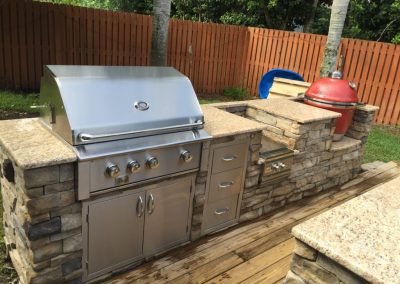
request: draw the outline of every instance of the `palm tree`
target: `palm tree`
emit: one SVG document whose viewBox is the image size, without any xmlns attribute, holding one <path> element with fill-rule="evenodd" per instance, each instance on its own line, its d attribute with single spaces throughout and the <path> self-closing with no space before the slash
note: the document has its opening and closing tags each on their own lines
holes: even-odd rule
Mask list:
<svg viewBox="0 0 400 284">
<path fill-rule="evenodd" d="M 313 6 L 309 16 L 306 20 L 303 31 L 305 33 L 309 33 L 314 22 L 315 18 L 316 11 L 318 6 L 319 0 L 314 0 L 313 2 Z"/>
<path fill-rule="evenodd" d="M 151 46 L 151 57 L 150 61 L 152 66 L 165 66 L 167 57 L 167 49 L 168 29 L 169 21 L 171 6 L 171 0 L 153 0 L 153 26 Z"/>
<path fill-rule="evenodd" d="M 328 76 L 329 72 L 333 72 L 336 64 L 337 55 L 342 33 L 344 24 L 346 17 L 348 6 L 350 0 L 334 0 L 331 9 L 331 13 L 329 29 L 327 40 L 324 52 L 324 56 L 320 71 L 320 77 L 324 77 Z"/>
</svg>

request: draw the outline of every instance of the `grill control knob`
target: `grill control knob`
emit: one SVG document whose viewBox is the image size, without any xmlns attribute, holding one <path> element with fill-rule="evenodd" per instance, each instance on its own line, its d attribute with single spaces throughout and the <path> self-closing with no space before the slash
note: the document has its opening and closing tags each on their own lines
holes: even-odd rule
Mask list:
<svg viewBox="0 0 400 284">
<path fill-rule="evenodd" d="M 130 161 L 127 166 L 129 172 L 134 173 L 140 170 L 141 167 L 138 161 L 134 160 L 132 161 Z"/>
<path fill-rule="evenodd" d="M 106 173 L 109 177 L 114 178 L 115 178 L 119 175 L 120 171 L 119 167 L 118 166 L 113 164 L 114 165 L 109 165 L 106 169 Z"/>
<path fill-rule="evenodd" d="M 158 167 L 159 166 L 159 162 L 157 158 L 155 157 L 149 157 L 146 161 L 146 166 L 151 169 L 154 169 Z"/>
<path fill-rule="evenodd" d="M 188 163 L 191 161 L 192 161 L 193 157 L 191 153 L 189 151 L 185 150 L 183 151 L 182 151 L 180 155 L 180 159 L 185 162 Z"/>
</svg>

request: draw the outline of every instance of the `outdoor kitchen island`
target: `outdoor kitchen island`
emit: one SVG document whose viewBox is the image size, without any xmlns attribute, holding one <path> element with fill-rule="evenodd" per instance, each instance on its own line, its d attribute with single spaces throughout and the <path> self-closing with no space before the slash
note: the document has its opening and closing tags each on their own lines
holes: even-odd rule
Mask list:
<svg viewBox="0 0 400 284">
<path fill-rule="evenodd" d="M 200 168 L 196 174 L 190 209 L 191 222 L 189 222 L 190 242 L 202 236 L 260 216 L 307 196 L 317 193 L 334 185 L 343 183 L 358 174 L 364 139 L 368 134 L 369 128 L 375 109 L 361 109 L 355 116 L 353 131 L 361 140 L 348 137 L 343 143 L 330 143 L 333 124 L 336 114 L 294 102 L 299 107 L 317 114 L 312 121 L 290 121 L 290 117 L 285 118 L 275 114 L 268 109 L 263 101 L 256 100 L 235 109 L 236 114 L 211 106 L 202 106 L 205 120 L 204 128 L 213 138 L 202 143 Z M 85 207 L 76 197 L 76 165 L 77 157 L 71 146 L 53 135 L 35 118 L 0 122 L 1 165 L 2 171 L 1 179 L 4 211 L 5 243 L 22 283 L 67 282 L 87 281 L 87 250 L 88 242 L 86 213 L 82 213 Z M 288 127 L 298 134 L 289 140 L 287 136 L 282 135 L 273 140 L 268 136 L 268 123 L 238 116 L 238 112 L 251 114 L 251 104 L 263 111 L 259 116 L 269 119 L 273 117 L 281 121 L 278 126 Z M 140 264 L 143 259 L 136 259 L 131 263 L 126 263 L 98 277 L 107 277 L 121 269 Z M 124 190 L 108 194 L 124 196 Z M 271 107 L 282 102 L 270 100 Z M 174 178 L 159 183 L 174 183 Z M 294 143 L 285 145 L 285 141 L 294 141 Z M 132 211 L 138 210 L 134 202 Z M 321 171 L 327 172 L 321 178 Z"/>
<path fill-rule="evenodd" d="M 72 147 L 50 132 L 37 118 L 16 120 L 0 121 L 1 167 L 1 184 L 4 212 L 5 243 L 9 254 L 22 283 L 70 282 L 75 283 L 86 281 L 87 267 L 83 259 L 87 260 L 83 253 L 88 241 L 86 215 L 82 213 L 85 203 L 77 199 L 76 180 L 76 168 L 77 156 Z M 246 120 L 217 109 L 206 109 L 204 113 L 209 123 L 205 125 L 211 135 L 215 133 L 215 139 L 203 145 L 202 159 L 207 160 L 209 147 L 215 141 L 222 146 L 237 144 L 242 151 L 237 153 L 235 160 L 241 162 L 234 166 L 235 174 L 240 173 L 236 179 L 233 193 L 227 196 L 229 211 L 209 226 L 213 228 L 219 224 L 233 224 L 238 220 L 237 208 L 241 191 L 241 173 L 245 168 L 248 144 L 255 135 L 265 128 L 263 124 Z M 200 220 L 203 213 L 198 211 L 208 204 L 204 200 L 205 189 L 204 175 L 198 174 L 193 195 L 196 202 L 188 201 L 188 205 L 193 204 L 193 222 L 188 222 L 194 239 L 200 235 L 196 231 L 196 218 Z M 175 180 L 188 179 L 184 177 L 172 178 L 141 185 L 138 189 L 156 185 L 173 184 Z M 122 189 L 109 195 L 121 196 L 125 194 Z M 133 264 L 127 263 L 113 270 L 114 272 Z M 200 167 L 204 174 L 207 170 L 203 160 Z M 132 211 L 136 212 L 136 202 L 132 203 Z M 137 265 L 144 259 L 136 259 L 133 265 Z M 105 223 L 109 218 L 103 216 Z M 221 198 L 216 197 L 220 204 Z M 192 217 L 192 211 L 187 215 Z M 228 150 L 232 148 L 222 147 Z"/>
</svg>

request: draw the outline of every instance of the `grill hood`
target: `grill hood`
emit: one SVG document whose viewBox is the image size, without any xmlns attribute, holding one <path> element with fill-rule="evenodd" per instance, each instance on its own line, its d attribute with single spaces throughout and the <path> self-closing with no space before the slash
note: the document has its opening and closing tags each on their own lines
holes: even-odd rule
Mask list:
<svg viewBox="0 0 400 284">
<path fill-rule="evenodd" d="M 169 133 L 187 130 L 197 130 L 203 128 L 204 118 L 194 90 L 189 79 L 173 68 L 167 67 L 74 66 L 50 65 L 45 67 L 44 75 L 41 82 L 40 98 L 41 102 L 41 116 L 44 122 L 55 132 L 70 144 L 78 145 L 165 133 Z"/>
</svg>

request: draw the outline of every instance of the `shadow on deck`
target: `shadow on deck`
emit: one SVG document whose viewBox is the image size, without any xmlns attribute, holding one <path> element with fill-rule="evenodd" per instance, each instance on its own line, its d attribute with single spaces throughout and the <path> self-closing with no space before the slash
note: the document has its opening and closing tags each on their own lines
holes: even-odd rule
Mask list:
<svg viewBox="0 0 400 284">
<path fill-rule="evenodd" d="M 319 195 L 307 198 L 259 219 L 204 238 L 198 241 L 176 249 L 168 253 L 125 273 L 115 276 L 106 283 L 110 284 L 123 283 L 271 283 L 282 282 L 289 268 L 292 253 L 294 246 L 294 240 L 290 233 L 293 226 L 361 194 L 380 184 L 384 183 L 400 175 L 400 166 L 395 163 L 390 162 L 371 171 L 365 172 L 356 179 L 341 187 L 337 187 L 324 192 Z"/>
</svg>

